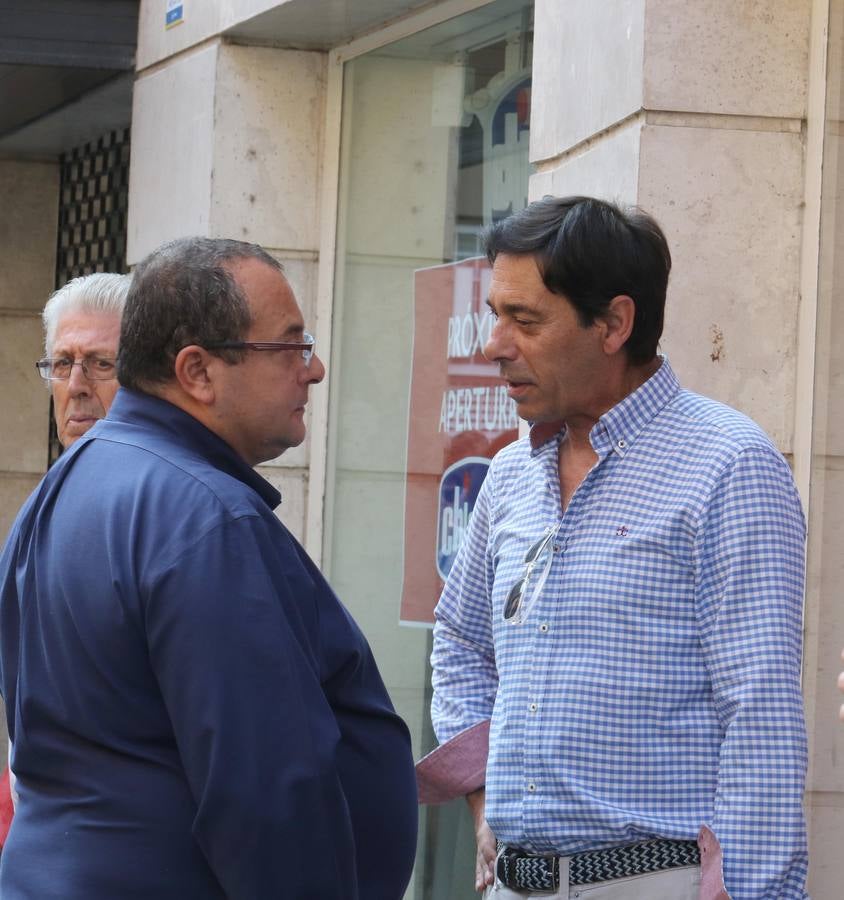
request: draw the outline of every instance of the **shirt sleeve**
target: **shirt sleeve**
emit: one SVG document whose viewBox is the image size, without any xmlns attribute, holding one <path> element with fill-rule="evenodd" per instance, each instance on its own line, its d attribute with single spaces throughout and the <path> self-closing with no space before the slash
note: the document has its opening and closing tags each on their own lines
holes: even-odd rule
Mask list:
<svg viewBox="0 0 844 900">
<path fill-rule="evenodd" d="M 743 451 L 718 479 L 701 523 L 697 545 L 697 605 L 703 648 L 712 681 L 713 700 L 723 735 L 712 826 L 723 850 L 725 884 L 733 900 L 787 900 L 806 897 L 807 845 L 802 804 L 807 754 L 800 685 L 805 526 L 800 502 L 787 464 L 773 449 L 752 449 Z"/>
<path fill-rule="evenodd" d="M 197 807 L 192 833 L 229 900 L 284 896 L 322 900 L 357 900 L 355 849 L 349 811 L 336 766 L 337 722 L 321 688 L 317 653 L 319 625 L 314 583 L 291 551 L 284 557 L 283 535 L 272 533 L 260 517 L 245 516 L 214 527 L 164 568 L 149 585 L 144 611 L 150 658 L 167 708 L 184 770 Z"/>
<path fill-rule="evenodd" d="M 457 554 L 435 611 L 435 620 L 431 661 L 433 695 L 431 709 L 432 721 L 437 738 L 442 744 L 468 727 L 491 717 L 498 685 L 498 678 L 493 648 L 491 591 L 493 574 L 487 548 L 490 528 L 490 496 L 492 492 L 493 469 L 491 467 L 479 493 L 462 545 Z"/>
</svg>

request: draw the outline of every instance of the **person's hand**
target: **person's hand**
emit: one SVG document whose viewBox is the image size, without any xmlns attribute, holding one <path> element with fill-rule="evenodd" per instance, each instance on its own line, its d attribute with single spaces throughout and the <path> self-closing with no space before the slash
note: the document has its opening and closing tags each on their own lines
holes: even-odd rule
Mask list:
<svg viewBox="0 0 844 900">
<path fill-rule="evenodd" d="M 497 852 L 495 836 L 486 821 L 484 812 L 485 800 L 485 789 L 482 788 L 466 796 L 472 815 L 475 828 L 477 846 L 475 878 L 475 889 L 480 892 L 493 885 L 495 878 L 495 863 Z"/>
<path fill-rule="evenodd" d="M 839 674 L 838 681 L 838 687 L 840 691 L 844 692 L 844 670 Z M 844 704 L 842 704 L 839 710 L 839 718 L 844 722 Z M 844 649 L 841 655 L 843 662 L 844 660 Z"/>
</svg>

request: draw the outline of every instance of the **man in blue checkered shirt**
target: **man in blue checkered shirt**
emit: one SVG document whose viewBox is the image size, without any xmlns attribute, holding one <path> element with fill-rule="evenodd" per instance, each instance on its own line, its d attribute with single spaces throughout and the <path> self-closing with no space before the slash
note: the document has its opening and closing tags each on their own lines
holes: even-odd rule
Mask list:
<svg viewBox="0 0 844 900">
<path fill-rule="evenodd" d="M 664 234 L 649 215 L 588 198 L 543 199 L 490 228 L 486 248 L 494 270 L 487 304 L 496 321 L 484 353 L 497 364 L 521 416 L 532 423 L 530 434 L 495 456 L 435 614 L 432 718 L 441 744 L 457 741 L 465 757 L 474 735 L 489 735 L 485 785 L 469 795 L 478 841 L 476 886 L 498 900 L 521 897 L 776 900 L 806 897 L 807 850 L 802 801 L 807 753 L 800 687 L 804 519 L 789 467 L 763 431 L 741 413 L 682 388 L 667 360 L 657 355 L 671 258 Z"/>
</svg>

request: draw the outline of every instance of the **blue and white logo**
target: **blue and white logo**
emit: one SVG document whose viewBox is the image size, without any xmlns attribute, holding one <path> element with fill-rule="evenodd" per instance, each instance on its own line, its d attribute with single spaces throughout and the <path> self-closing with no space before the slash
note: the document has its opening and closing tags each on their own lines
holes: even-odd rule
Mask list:
<svg viewBox="0 0 844 900">
<path fill-rule="evenodd" d="M 183 0 L 167 0 L 165 16 L 165 28 L 170 28 L 184 21 L 184 5 Z"/>
<path fill-rule="evenodd" d="M 449 467 L 444 473 L 440 481 L 439 496 L 436 563 L 438 573 L 444 581 L 447 577 L 457 552 L 464 539 L 470 518 L 481 486 L 487 473 L 490 463 L 490 459 L 478 457 L 466 457 Z"/>
</svg>

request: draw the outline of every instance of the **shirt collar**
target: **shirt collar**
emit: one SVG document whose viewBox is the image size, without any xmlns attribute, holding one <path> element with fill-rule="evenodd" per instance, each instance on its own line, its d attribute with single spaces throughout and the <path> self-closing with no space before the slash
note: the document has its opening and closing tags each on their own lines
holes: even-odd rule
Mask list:
<svg viewBox="0 0 844 900">
<path fill-rule="evenodd" d="M 273 510 L 282 500 L 278 490 L 250 467 L 227 443 L 192 416 L 171 403 L 160 398 L 127 388 L 119 388 L 106 418 L 88 432 L 93 438 L 99 434 L 121 440 L 130 439 L 134 443 L 152 450 L 161 450 L 164 457 L 168 459 L 167 447 L 175 443 L 180 447 L 196 453 L 216 468 L 235 478 L 255 490 L 266 504 Z M 132 439 L 132 426 L 142 427 L 144 434 Z"/>
<path fill-rule="evenodd" d="M 590 432 L 590 442 L 597 453 L 601 455 L 611 449 L 622 456 L 628 451 L 642 431 L 673 398 L 680 391 L 680 384 L 666 357 L 661 357 L 661 365 L 651 378 L 601 416 Z M 553 439 L 558 445 L 565 432 L 565 423 L 561 421 L 536 423 L 532 426 L 530 432 L 531 455 L 537 454 Z"/>
<path fill-rule="evenodd" d="M 630 449 L 642 431 L 675 396 L 680 391 L 680 385 L 667 359 L 663 356 L 661 365 L 655 373 L 635 391 L 626 397 L 600 417 L 590 433 L 590 440 L 597 453 L 599 443 L 612 448 L 617 453 L 622 456 Z"/>
</svg>

